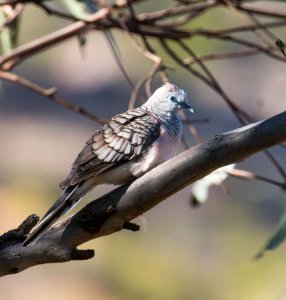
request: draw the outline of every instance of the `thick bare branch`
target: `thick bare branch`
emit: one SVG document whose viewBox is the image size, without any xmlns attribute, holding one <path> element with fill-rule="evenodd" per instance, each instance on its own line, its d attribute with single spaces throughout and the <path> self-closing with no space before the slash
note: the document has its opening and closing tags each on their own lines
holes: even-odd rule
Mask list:
<svg viewBox="0 0 286 300">
<path fill-rule="evenodd" d="M 197 145 L 154 169 L 135 181 L 129 183 L 90 203 L 75 215 L 53 226 L 48 233 L 35 244 L 26 248 L 21 247 L 25 233 L 14 242 L 2 242 L 0 248 L 0 276 L 16 273 L 35 265 L 54 262 L 63 262 L 78 259 L 87 259 L 93 256 L 93 250 L 76 250 L 77 246 L 89 240 L 111 234 L 124 228 L 136 231 L 139 227 L 128 222 L 150 209 L 189 184 L 201 178 L 216 169 L 232 163 L 241 161 L 258 152 L 286 141 L 286 110 L 284 112 L 267 120 L 246 126 L 224 134 L 218 135 L 207 142 Z"/>
</svg>

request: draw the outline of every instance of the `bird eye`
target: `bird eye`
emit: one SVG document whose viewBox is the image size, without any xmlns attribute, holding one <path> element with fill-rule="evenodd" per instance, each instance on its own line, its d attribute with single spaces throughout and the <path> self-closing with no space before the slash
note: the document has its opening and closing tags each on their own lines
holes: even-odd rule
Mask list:
<svg viewBox="0 0 286 300">
<path fill-rule="evenodd" d="M 169 100 L 170 100 L 175 103 L 177 103 L 178 102 L 176 97 L 174 95 L 170 95 L 172 96 L 169 96 Z"/>
</svg>

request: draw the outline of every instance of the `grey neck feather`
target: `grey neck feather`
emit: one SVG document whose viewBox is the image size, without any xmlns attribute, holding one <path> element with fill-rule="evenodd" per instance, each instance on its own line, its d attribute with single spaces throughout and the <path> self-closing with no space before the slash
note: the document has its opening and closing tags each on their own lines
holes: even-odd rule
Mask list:
<svg viewBox="0 0 286 300">
<path fill-rule="evenodd" d="M 164 127 L 170 135 L 176 142 L 180 142 L 181 141 L 182 131 L 182 123 L 180 118 L 177 114 L 176 112 L 167 110 L 168 109 L 162 109 L 162 108 L 161 104 L 160 107 L 157 103 L 151 102 L 151 103 L 146 102 L 142 107 L 144 109 L 148 109 L 146 110 L 150 112 L 157 118 L 158 118 Z"/>
</svg>

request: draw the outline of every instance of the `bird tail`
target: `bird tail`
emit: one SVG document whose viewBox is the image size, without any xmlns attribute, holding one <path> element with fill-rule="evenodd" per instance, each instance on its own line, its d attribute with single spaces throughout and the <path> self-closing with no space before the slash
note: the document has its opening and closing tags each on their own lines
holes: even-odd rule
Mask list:
<svg viewBox="0 0 286 300">
<path fill-rule="evenodd" d="M 23 244 L 23 247 L 34 244 L 51 226 L 55 222 L 64 214 L 66 213 L 76 205 L 82 197 L 86 194 L 89 189 L 85 186 L 85 182 L 81 182 L 81 183 L 68 187 L 64 190 L 62 194 L 52 206 L 40 221 L 35 228 L 26 239 Z"/>
</svg>

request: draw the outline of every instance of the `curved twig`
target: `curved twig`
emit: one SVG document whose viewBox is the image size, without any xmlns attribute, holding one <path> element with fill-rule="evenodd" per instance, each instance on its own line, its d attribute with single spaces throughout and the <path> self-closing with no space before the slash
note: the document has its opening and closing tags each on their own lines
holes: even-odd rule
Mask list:
<svg viewBox="0 0 286 300">
<path fill-rule="evenodd" d="M 56 95 L 56 90 L 57 89 L 53 88 L 46 89 L 20 76 L 12 73 L 0 71 L 0 79 L 14 83 L 15 83 L 24 87 L 28 89 L 45 97 L 51 101 L 69 110 L 82 115 L 85 117 L 102 125 L 106 123 L 108 120 L 98 116 L 91 113 L 85 109 L 77 105 L 71 103 L 61 97 Z"/>
</svg>

